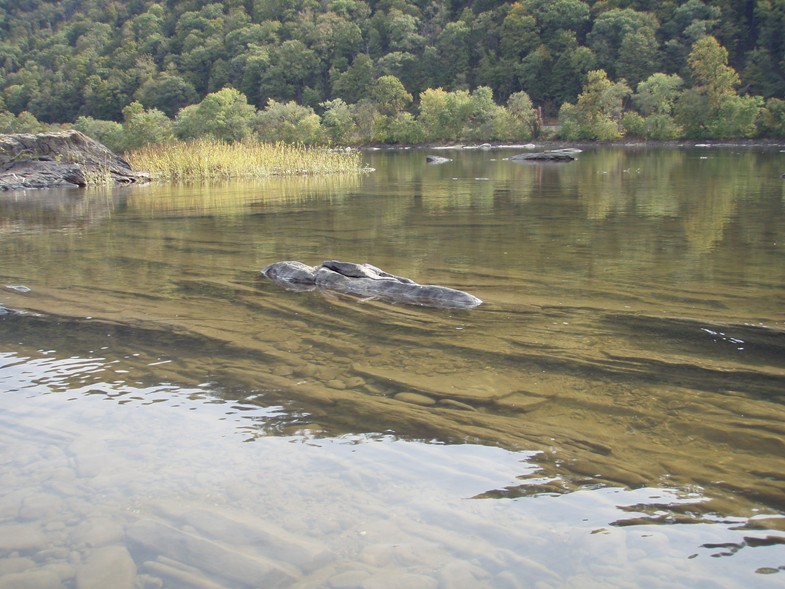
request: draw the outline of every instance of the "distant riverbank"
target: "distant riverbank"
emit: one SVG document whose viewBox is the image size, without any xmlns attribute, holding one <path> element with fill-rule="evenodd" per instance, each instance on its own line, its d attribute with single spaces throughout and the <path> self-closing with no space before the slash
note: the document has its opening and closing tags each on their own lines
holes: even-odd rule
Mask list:
<svg viewBox="0 0 785 589">
<path fill-rule="evenodd" d="M 472 143 L 435 143 L 404 145 L 378 144 L 348 149 L 357 149 L 361 151 L 376 151 L 385 150 L 389 151 L 414 149 L 439 151 L 444 150 L 486 150 L 495 149 L 546 150 L 570 148 L 585 149 L 609 147 L 620 148 L 689 148 L 693 147 L 716 148 L 736 147 L 741 148 L 757 147 L 768 148 L 785 148 L 785 138 L 779 139 L 702 140 L 654 141 L 630 139 L 611 141 L 570 141 L 553 139 L 539 140 L 523 143 L 486 142 Z"/>
</svg>

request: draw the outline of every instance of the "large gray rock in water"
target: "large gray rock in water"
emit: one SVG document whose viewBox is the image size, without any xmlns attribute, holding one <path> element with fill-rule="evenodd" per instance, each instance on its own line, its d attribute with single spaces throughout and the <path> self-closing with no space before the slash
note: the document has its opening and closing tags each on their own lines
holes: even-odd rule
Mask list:
<svg viewBox="0 0 785 589">
<path fill-rule="evenodd" d="M 574 161 L 576 158 L 571 154 L 575 152 L 564 150 L 553 150 L 555 151 L 542 152 L 516 155 L 506 158 L 511 161 L 539 161 L 562 162 L 567 162 Z"/>
<path fill-rule="evenodd" d="M 262 270 L 261 273 L 283 287 L 293 290 L 311 290 L 320 289 L 400 303 L 447 308 L 472 308 L 481 304 L 482 300 L 466 292 L 436 285 L 421 285 L 410 279 L 388 273 L 372 265 L 335 261 L 327 261 L 318 266 L 311 266 L 295 261 L 283 261 L 271 264 Z"/>
<path fill-rule="evenodd" d="M 91 139 L 78 130 L 30 134 L 0 135 L 0 190 L 15 190 L 35 188 L 70 187 L 85 187 L 91 178 L 106 180 L 116 183 L 125 184 L 150 180 L 147 174 L 133 171 L 130 165 L 103 145 Z"/>
</svg>

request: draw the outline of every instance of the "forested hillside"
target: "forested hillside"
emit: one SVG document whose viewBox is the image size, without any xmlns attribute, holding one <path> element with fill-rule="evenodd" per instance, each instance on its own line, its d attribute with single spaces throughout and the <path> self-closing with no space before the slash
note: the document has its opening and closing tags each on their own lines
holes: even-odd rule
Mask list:
<svg viewBox="0 0 785 589">
<path fill-rule="evenodd" d="M 525 96 L 549 118 L 561 113 L 566 122 L 581 125 L 580 96 L 588 84 L 607 84 L 613 96 L 635 110 L 641 120 L 629 120 L 625 128 L 630 133 L 650 115 L 672 115 L 676 91 L 690 90 L 712 100 L 710 86 L 719 66 L 730 77 L 723 90 L 737 96 L 758 96 L 756 117 L 762 113 L 763 100 L 785 98 L 785 0 L 520 0 L 514 3 L 491 0 L 228 0 L 218 3 L 207 0 L 60 0 L 0 0 L 0 110 L 50 123 L 74 122 L 79 117 L 105 121 L 126 121 L 130 104 L 174 119 L 182 109 L 230 87 L 240 93 L 255 110 L 296 103 L 323 119 L 330 111 L 337 118 L 348 105 L 355 124 L 364 105 L 397 123 L 403 136 L 410 121 L 400 114 L 421 112 L 425 90 L 442 88 L 448 98 L 484 92 L 476 99 L 506 105 Z M 708 63 L 695 64 L 695 43 L 708 37 L 717 41 Z M 659 103 L 642 107 L 640 84 L 652 82 L 652 74 L 663 74 L 649 90 Z M 681 109 L 702 108 L 695 96 L 686 96 Z M 775 120 L 780 101 L 768 102 Z M 621 108 L 609 114 L 621 123 Z"/>
</svg>

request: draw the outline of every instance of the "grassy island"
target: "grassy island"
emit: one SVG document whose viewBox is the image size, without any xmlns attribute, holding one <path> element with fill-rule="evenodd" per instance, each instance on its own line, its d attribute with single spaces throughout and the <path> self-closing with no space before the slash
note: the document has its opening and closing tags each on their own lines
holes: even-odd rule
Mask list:
<svg viewBox="0 0 785 589">
<path fill-rule="evenodd" d="M 362 173 L 362 154 L 355 150 L 336 150 L 281 143 L 265 143 L 253 141 L 245 141 L 230 143 L 213 139 L 199 139 L 194 141 L 182 141 L 140 148 L 126 154 L 127 159 L 134 169 L 147 171 L 156 179 L 173 181 L 187 180 L 242 178 L 259 178 L 279 176 Z"/>
</svg>

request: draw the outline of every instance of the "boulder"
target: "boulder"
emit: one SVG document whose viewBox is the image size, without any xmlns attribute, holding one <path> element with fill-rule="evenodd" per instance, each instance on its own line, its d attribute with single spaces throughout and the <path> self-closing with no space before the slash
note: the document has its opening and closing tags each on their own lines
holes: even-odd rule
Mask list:
<svg viewBox="0 0 785 589">
<path fill-rule="evenodd" d="M 410 279 L 388 273 L 370 264 L 359 264 L 332 260 L 325 262 L 318 266 L 311 266 L 295 261 L 284 261 L 271 264 L 262 269 L 261 274 L 287 289 L 300 291 L 320 289 L 363 297 L 374 298 L 391 302 L 445 308 L 472 308 L 481 304 L 482 300 L 466 292 L 441 286 L 419 284 Z"/>
<path fill-rule="evenodd" d="M 114 183 L 125 184 L 150 180 L 147 174 L 133 171 L 128 163 L 103 145 L 91 139 L 79 131 L 69 130 L 34 134 L 0 135 L 0 190 L 15 190 L 37 188 L 72 187 L 85 187 L 94 178 L 101 181 L 107 179 Z"/>
<path fill-rule="evenodd" d="M 574 161 L 576 159 L 571 153 L 571 152 L 559 150 L 558 151 L 538 152 L 539 153 L 521 154 L 513 156 L 506 159 L 513 161 L 541 161 L 564 162 Z"/>
</svg>

